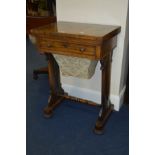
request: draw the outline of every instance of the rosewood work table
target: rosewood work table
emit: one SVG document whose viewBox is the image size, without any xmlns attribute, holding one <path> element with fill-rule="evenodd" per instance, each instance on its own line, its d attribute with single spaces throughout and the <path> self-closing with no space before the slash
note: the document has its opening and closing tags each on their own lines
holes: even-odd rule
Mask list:
<svg viewBox="0 0 155 155">
<path fill-rule="evenodd" d="M 54 54 L 58 54 L 62 55 L 75 57 L 80 58 L 85 58 L 91 60 L 96 60 L 100 61 L 101 65 L 102 79 L 101 77 L 102 82 L 101 87 L 101 106 L 97 120 L 93 131 L 97 134 L 102 134 L 103 132 L 104 126 L 108 118 L 113 110 L 113 106 L 110 102 L 109 98 L 110 78 L 112 55 L 112 50 L 116 47 L 117 43 L 117 34 L 120 32 L 121 28 L 120 26 L 100 25 L 94 24 L 90 24 L 67 22 L 61 22 L 53 23 L 47 25 L 32 29 L 30 33 L 36 38 L 36 45 L 41 53 L 45 54 L 47 58 L 48 64 L 48 70 L 50 89 L 51 90 L 49 100 L 48 98 L 48 103 L 44 110 L 44 114 L 47 118 L 51 116 L 55 107 L 61 103 L 65 99 L 70 99 L 75 100 L 79 102 L 87 103 L 92 105 L 96 105 L 93 102 L 78 98 L 70 96 L 66 93 L 64 91 L 61 85 L 60 78 L 60 73 L 59 66 L 53 55 Z"/>
</svg>

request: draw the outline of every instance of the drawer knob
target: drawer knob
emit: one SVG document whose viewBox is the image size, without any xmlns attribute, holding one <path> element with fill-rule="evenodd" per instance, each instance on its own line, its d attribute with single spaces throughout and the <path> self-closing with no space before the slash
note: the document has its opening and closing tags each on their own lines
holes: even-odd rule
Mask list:
<svg viewBox="0 0 155 155">
<path fill-rule="evenodd" d="M 69 46 L 65 44 L 63 46 L 66 48 Z"/>
<path fill-rule="evenodd" d="M 52 47 L 52 45 L 51 44 L 47 44 L 47 47 Z"/>
<path fill-rule="evenodd" d="M 80 48 L 81 53 L 82 52 L 85 51 L 85 48 Z"/>
</svg>

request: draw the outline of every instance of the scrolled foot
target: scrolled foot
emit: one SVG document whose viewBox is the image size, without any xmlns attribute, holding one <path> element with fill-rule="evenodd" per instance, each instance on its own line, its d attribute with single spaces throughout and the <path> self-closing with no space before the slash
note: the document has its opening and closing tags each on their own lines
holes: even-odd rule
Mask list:
<svg viewBox="0 0 155 155">
<path fill-rule="evenodd" d="M 96 122 L 94 130 L 93 130 L 95 134 L 96 134 L 100 135 L 104 133 L 104 127 L 107 121 L 113 110 L 113 105 L 111 104 L 110 103 L 109 107 L 102 111 L 102 113 L 100 117 L 99 116 Z"/>
<path fill-rule="evenodd" d="M 53 111 L 52 108 L 48 107 L 45 107 L 44 110 L 44 116 L 45 118 L 49 118 L 53 115 Z"/>
<path fill-rule="evenodd" d="M 101 128 L 99 129 L 95 127 L 93 130 L 93 132 L 97 135 L 103 135 L 104 134 L 104 130 Z"/>
<path fill-rule="evenodd" d="M 102 120 L 101 121 L 98 117 L 98 120 L 97 120 L 94 128 L 93 131 L 95 134 L 102 135 L 104 132 Z"/>
</svg>

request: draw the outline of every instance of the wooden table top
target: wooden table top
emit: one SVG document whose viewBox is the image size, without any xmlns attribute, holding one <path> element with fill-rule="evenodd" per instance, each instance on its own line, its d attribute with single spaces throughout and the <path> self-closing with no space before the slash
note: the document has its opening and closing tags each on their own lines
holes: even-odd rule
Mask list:
<svg viewBox="0 0 155 155">
<path fill-rule="evenodd" d="M 66 36 L 66 35 L 79 37 L 80 38 L 84 37 L 88 39 L 97 38 L 102 38 L 102 40 L 111 38 L 112 37 L 116 35 L 120 32 L 121 28 L 120 26 L 104 25 L 94 24 L 80 23 L 72 22 L 68 22 L 58 21 L 60 22 L 52 23 L 47 25 L 32 29 L 31 32 L 32 34 L 37 35 L 48 35 L 50 36 L 55 35 Z"/>
</svg>

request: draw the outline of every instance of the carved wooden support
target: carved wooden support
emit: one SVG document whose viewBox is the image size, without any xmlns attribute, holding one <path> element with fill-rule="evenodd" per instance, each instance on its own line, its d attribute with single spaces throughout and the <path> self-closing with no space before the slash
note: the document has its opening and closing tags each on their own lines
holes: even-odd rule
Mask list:
<svg viewBox="0 0 155 155">
<path fill-rule="evenodd" d="M 94 127 L 94 132 L 97 134 L 103 134 L 103 130 L 106 122 L 108 118 L 113 110 L 113 105 L 110 103 L 109 98 L 110 82 L 111 63 L 111 53 L 112 55 L 111 51 L 103 60 L 100 60 L 101 66 L 102 77 L 101 80 L 102 80 L 101 83 L 102 83 L 101 88 L 101 107 L 98 118 L 96 122 L 95 129 Z"/>
<path fill-rule="evenodd" d="M 55 59 L 52 54 L 46 54 L 47 59 L 48 63 L 48 72 L 50 89 L 51 93 L 50 91 L 50 96 L 48 101 L 48 105 L 45 107 L 44 112 L 44 116 L 46 117 L 50 117 L 52 114 L 53 109 L 62 101 L 64 97 L 62 95 L 61 97 L 59 96 L 60 94 L 63 95 L 64 93 L 64 91 L 61 86 L 60 77 L 60 72 L 59 67 Z"/>
<path fill-rule="evenodd" d="M 65 98 L 64 99 L 75 101 L 78 103 L 86 104 L 92 106 L 100 106 L 98 104 L 92 101 L 91 101 L 84 99 L 72 96 L 71 96 L 66 93 L 63 95 L 59 95 Z"/>
</svg>

